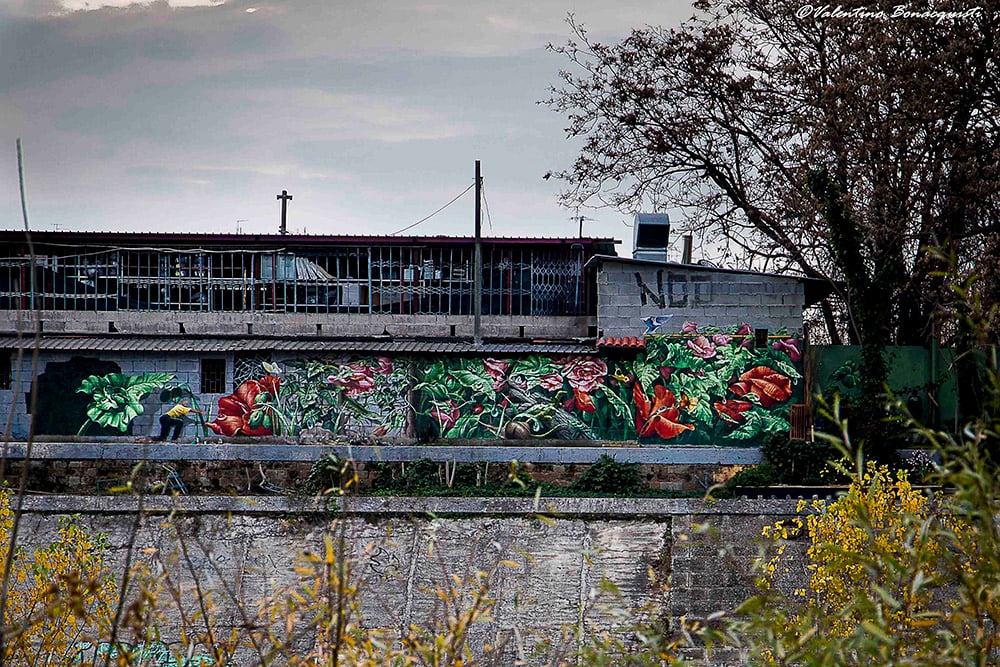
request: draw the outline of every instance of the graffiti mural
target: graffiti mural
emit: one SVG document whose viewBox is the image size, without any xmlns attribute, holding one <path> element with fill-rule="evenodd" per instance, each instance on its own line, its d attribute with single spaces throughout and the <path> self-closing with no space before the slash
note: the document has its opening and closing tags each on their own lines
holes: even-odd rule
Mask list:
<svg viewBox="0 0 1000 667">
<path fill-rule="evenodd" d="M 134 646 L 120 642 L 116 645 L 106 642 L 81 642 L 75 645 L 76 653 L 71 664 L 83 667 L 100 667 L 107 664 L 119 664 L 120 659 L 131 665 L 140 665 L 144 667 L 209 667 L 215 665 L 214 659 L 206 655 L 196 655 L 178 659 L 163 642 L 156 641 L 138 643 Z"/>
<path fill-rule="evenodd" d="M 132 420 L 145 412 L 141 402 L 146 396 L 161 388 L 176 376 L 172 374 L 156 373 L 130 376 L 122 373 L 111 373 L 100 377 L 92 375 L 84 379 L 76 392 L 89 395 L 90 399 L 86 412 L 87 419 L 78 430 L 77 435 L 85 435 L 92 423 L 102 427 L 117 429 L 121 434 L 127 432 Z"/>
<path fill-rule="evenodd" d="M 606 431 L 613 430 L 618 439 L 628 432 L 621 427 L 627 423 L 630 412 L 627 399 L 627 389 L 615 376 L 609 376 L 607 363 L 596 357 L 554 357 L 530 356 L 516 359 L 449 359 L 436 361 L 425 368 L 420 382 L 414 386 L 417 432 L 443 438 L 486 438 L 529 439 L 533 438 L 598 439 L 607 436 Z"/>
<path fill-rule="evenodd" d="M 35 432 L 40 435 L 76 435 L 83 424 L 91 424 L 87 435 L 120 435 L 121 431 L 114 427 L 103 427 L 92 423 L 88 416 L 90 400 L 86 395 L 74 391 L 89 377 L 120 373 L 122 368 L 115 362 L 93 358 L 76 356 L 65 362 L 51 361 L 46 364 L 45 369 L 38 377 L 36 387 L 38 393 L 35 420 Z M 32 405 L 32 397 L 29 391 L 25 397 L 25 405 Z"/>
<path fill-rule="evenodd" d="M 80 436 L 111 433 L 116 434 L 131 433 L 133 422 L 146 411 L 142 402 L 159 390 L 159 401 L 164 404 L 174 405 L 182 400 L 188 400 L 195 409 L 199 409 L 198 399 L 187 384 L 171 384 L 176 375 L 169 373 L 147 373 L 133 376 L 115 371 L 102 376 L 90 375 L 82 380 L 75 393 L 90 397 L 85 407 L 85 418 L 75 434 Z M 208 432 L 201 418 L 201 434 Z"/>
<path fill-rule="evenodd" d="M 405 360 L 394 360 L 380 356 L 332 361 L 312 360 L 287 362 L 281 366 L 269 363 L 263 364 L 268 375 L 243 382 L 233 394 L 219 399 L 217 417 L 207 425 L 216 433 L 222 435 L 298 435 L 303 429 L 321 427 L 336 435 L 374 435 L 401 434 L 406 423 L 405 390 L 411 379 Z"/>
<path fill-rule="evenodd" d="M 699 328 L 696 323 L 686 321 L 679 336 L 647 336 L 645 354 L 634 361 L 630 370 L 625 363 L 619 372 L 629 376 L 632 386 L 635 434 L 639 441 L 666 441 L 675 444 L 738 446 L 757 445 L 768 435 L 787 433 L 789 405 L 802 395 L 801 341 L 792 336 L 778 336 L 759 348 L 755 346 L 752 328 L 747 324 L 721 329 L 714 327 Z"/>
<path fill-rule="evenodd" d="M 751 326 L 743 324 L 722 329 L 685 322 L 680 334 L 645 336 L 646 348 L 635 356 L 607 355 L 423 358 L 364 356 L 263 362 L 257 376 L 241 382 L 233 393 L 220 398 L 202 432 L 225 436 L 297 436 L 307 429 L 322 429 L 337 437 L 415 436 L 421 439 L 548 439 L 634 441 L 657 444 L 755 446 L 771 435 L 788 432 L 789 406 L 802 397 L 802 347 L 799 338 L 780 333 L 757 347 Z M 143 410 L 142 400 L 158 391 L 164 405 L 188 397 L 197 408 L 196 397 L 186 385 L 175 385 L 173 375 L 159 372 L 131 376 L 115 372 L 85 376 L 76 392 L 90 398 L 78 434 L 90 434 L 99 429 L 125 433 Z"/>
</svg>

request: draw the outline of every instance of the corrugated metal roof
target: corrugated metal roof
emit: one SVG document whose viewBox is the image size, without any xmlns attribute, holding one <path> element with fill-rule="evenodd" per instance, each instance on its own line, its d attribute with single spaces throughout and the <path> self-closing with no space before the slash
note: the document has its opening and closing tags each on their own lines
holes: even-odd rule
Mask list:
<svg viewBox="0 0 1000 667">
<path fill-rule="evenodd" d="M 78 244 L 151 244 L 176 243 L 188 247 L 195 244 L 207 247 L 235 246 L 243 248 L 265 246 L 272 246 L 277 248 L 301 245 L 346 244 L 380 244 L 387 245 L 426 244 L 452 244 L 471 245 L 476 240 L 471 236 L 393 236 L 362 234 L 358 235 L 268 234 L 222 234 L 171 232 L 61 231 L 32 231 L 32 240 L 39 244 L 67 242 Z M 610 237 L 556 237 L 488 236 L 481 239 L 484 244 L 521 244 L 562 245 L 580 243 L 587 245 L 620 245 L 621 240 Z M 7 243 L 24 241 L 24 232 L 14 230 L 0 230 L 0 241 Z"/>
<path fill-rule="evenodd" d="M 382 339 L 353 340 L 254 337 L 227 338 L 95 336 L 44 335 L 39 341 L 38 349 L 42 351 L 166 353 L 216 353 L 258 351 L 300 352 L 311 353 L 334 352 L 363 352 L 447 354 L 594 354 L 595 348 L 592 344 L 571 342 L 500 342 L 486 343 L 477 348 L 471 341 L 428 340 L 406 339 L 402 340 Z M 20 337 L 9 335 L 0 337 L 0 348 L 31 350 L 34 343 L 30 336 Z"/>
</svg>

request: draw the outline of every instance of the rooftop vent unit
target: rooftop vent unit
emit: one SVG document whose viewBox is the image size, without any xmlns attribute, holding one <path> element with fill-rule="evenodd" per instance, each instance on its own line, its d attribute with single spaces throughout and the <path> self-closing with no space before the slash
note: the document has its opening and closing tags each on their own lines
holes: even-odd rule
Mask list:
<svg viewBox="0 0 1000 667">
<path fill-rule="evenodd" d="M 633 258 L 639 260 L 667 262 L 667 248 L 669 240 L 669 230 L 670 222 L 668 214 L 650 213 L 638 213 L 635 218 L 634 229 Z"/>
</svg>

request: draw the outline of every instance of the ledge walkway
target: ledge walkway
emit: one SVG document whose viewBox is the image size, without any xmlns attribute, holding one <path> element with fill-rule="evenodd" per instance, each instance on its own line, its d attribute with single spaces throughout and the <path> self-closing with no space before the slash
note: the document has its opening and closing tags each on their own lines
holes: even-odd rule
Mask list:
<svg viewBox="0 0 1000 667">
<path fill-rule="evenodd" d="M 96 438 L 89 441 L 48 441 L 31 443 L 30 459 L 34 460 L 258 461 L 310 462 L 330 453 L 345 460 L 397 462 L 424 459 L 454 462 L 508 462 L 512 460 L 541 464 L 590 464 L 605 454 L 622 463 L 673 465 L 749 465 L 759 463 L 762 458 L 757 448 L 737 448 L 678 446 L 607 446 L 555 441 L 545 446 L 512 446 L 485 444 L 429 445 L 397 444 L 376 445 L 258 443 L 192 443 L 144 442 L 126 439 L 105 440 Z M 27 442 L 18 441 L 5 444 L 4 452 L 8 460 L 23 460 L 27 455 Z"/>
</svg>

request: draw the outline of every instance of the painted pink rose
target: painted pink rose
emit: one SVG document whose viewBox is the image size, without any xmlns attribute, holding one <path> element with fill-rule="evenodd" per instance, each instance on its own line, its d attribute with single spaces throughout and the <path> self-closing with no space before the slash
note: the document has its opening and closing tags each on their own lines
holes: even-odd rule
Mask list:
<svg viewBox="0 0 1000 667">
<path fill-rule="evenodd" d="M 511 364 L 507 361 L 490 358 L 486 358 L 484 362 L 485 369 L 488 375 L 493 379 L 504 378 Z"/>
<path fill-rule="evenodd" d="M 359 362 L 355 362 L 342 367 L 341 374 L 328 376 L 327 381 L 332 385 L 345 388 L 345 395 L 352 396 L 368 392 L 375 388 L 375 381 L 372 369 L 363 363 Z"/>
<path fill-rule="evenodd" d="M 754 328 L 749 324 L 745 322 L 741 324 L 736 333 L 737 336 L 745 336 L 739 346 L 741 348 L 748 349 L 752 349 L 754 345 Z"/>
<path fill-rule="evenodd" d="M 542 376 L 539 380 L 539 384 L 544 390 L 552 392 L 557 391 L 563 387 L 563 378 L 559 374 L 553 373 Z"/>
<path fill-rule="evenodd" d="M 792 362 L 798 362 L 801 358 L 801 352 L 798 345 L 798 340 L 791 338 L 776 341 L 772 344 L 772 348 L 777 351 L 782 351 L 786 352 Z"/>
<path fill-rule="evenodd" d="M 698 332 L 698 326 L 696 322 L 690 321 L 685 321 L 681 328 L 681 332 L 689 334 Z"/>
<path fill-rule="evenodd" d="M 686 342 L 687 347 L 692 351 L 693 356 L 705 359 L 710 359 L 716 356 L 716 348 L 715 344 L 711 342 L 704 336 L 699 336 Z"/>
<path fill-rule="evenodd" d="M 493 389 L 496 393 L 506 388 L 507 384 L 506 375 L 511 364 L 507 361 L 490 358 L 484 360 L 485 373 L 494 380 Z"/>
<path fill-rule="evenodd" d="M 433 418 L 439 423 L 442 434 L 454 426 L 460 416 L 458 406 L 454 400 L 449 400 L 448 403 L 442 403 L 436 404 L 431 410 L 429 414 Z"/>
<path fill-rule="evenodd" d="M 716 334 L 712 336 L 712 341 L 717 345 L 727 345 L 732 341 L 732 336 L 725 334 Z"/>
<path fill-rule="evenodd" d="M 375 358 L 375 362 L 377 365 L 373 367 L 374 372 L 378 374 L 385 375 L 391 374 L 394 369 L 393 361 L 389 358 L 380 356 Z"/>
<path fill-rule="evenodd" d="M 589 393 L 595 390 L 599 384 L 603 384 L 604 378 L 607 374 L 607 367 L 604 361 L 593 357 L 583 357 L 572 362 L 564 368 L 566 378 L 573 389 L 578 392 Z"/>
</svg>

